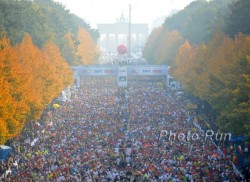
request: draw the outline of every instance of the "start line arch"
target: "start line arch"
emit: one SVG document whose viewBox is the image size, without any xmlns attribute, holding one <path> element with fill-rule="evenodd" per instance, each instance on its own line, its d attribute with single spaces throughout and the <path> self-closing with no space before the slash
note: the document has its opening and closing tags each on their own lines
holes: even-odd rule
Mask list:
<svg viewBox="0 0 250 182">
<path fill-rule="evenodd" d="M 171 87 L 172 82 L 175 82 L 169 74 L 169 66 L 161 65 L 110 65 L 92 65 L 88 66 L 83 66 L 71 67 L 74 72 L 75 83 L 76 87 L 80 87 L 80 78 L 84 76 L 104 76 L 102 77 L 108 76 L 112 76 L 117 77 L 117 82 L 119 86 L 127 86 L 128 78 L 130 76 L 163 76 L 166 80 L 166 86 L 167 86 Z"/>
</svg>

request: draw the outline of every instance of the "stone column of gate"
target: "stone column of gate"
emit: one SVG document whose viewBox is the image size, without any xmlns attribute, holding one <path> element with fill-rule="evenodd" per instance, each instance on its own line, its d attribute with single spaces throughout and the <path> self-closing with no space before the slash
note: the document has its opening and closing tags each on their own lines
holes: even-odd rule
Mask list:
<svg viewBox="0 0 250 182">
<path fill-rule="evenodd" d="M 116 33 L 115 36 L 115 48 L 118 46 L 119 34 Z"/>
<path fill-rule="evenodd" d="M 139 43 L 140 39 L 139 36 L 140 38 L 140 34 L 138 32 L 136 35 L 136 44 L 134 45 L 139 46 L 140 42 Z"/>
<path fill-rule="evenodd" d="M 106 48 L 107 52 L 110 52 L 110 41 L 109 34 L 106 34 Z"/>
</svg>

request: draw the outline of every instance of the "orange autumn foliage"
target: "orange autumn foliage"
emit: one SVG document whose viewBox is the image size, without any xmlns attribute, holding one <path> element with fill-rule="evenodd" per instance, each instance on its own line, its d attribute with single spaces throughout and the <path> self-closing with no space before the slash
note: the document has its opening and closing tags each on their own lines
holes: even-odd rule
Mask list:
<svg viewBox="0 0 250 182">
<path fill-rule="evenodd" d="M 73 80 L 72 71 L 61 55 L 59 50 L 54 43 L 47 43 L 42 51 L 33 44 L 31 37 L 27 34 L 24 38 L 22 43 L 13 47 L 10 44 L 9 39 L 4 36 L 0 36 L 0 116 L 0 144 L 4 144 L 7 140 L 20 134 L 26 122 L 30 121 L 34 121 L 38 119 L 47 105 L 51 103 L 52 100 L 58 96 L 65 87 L 72 84 Z"/>
<path fill-rule="evenodd" d="M 80 28 L 78 32 L 78 38 L 79 44 L 77 47 L 77 53 L 81 60 L 81 63 L 85 65 L 88 65 L 96 63 L 97 58 L 99 53 L 99 50 L 96 45 L 94 41 L 90 35 L 85 29 L 81 28 Z"/>
<path fill-rule="evenodd" d="M 80 64 L 82 64 L 80 59 L 78 55 L 77 54 L 77 48 L 78 42 L 75 42 L 73 39 L 71 34 L 69 33 L 68 33 L 64 35 L 63 39 L 62 52 L 63 56 L 71 66 L 76 66 Z"/>
<path fill-rule="evenodd" d="M 15 50 L 11 47 L 9 39 L 4 36 L 0 38 L 0 93 L 0 144 L 4 143 L 9 139 L 19 134 L 25 122 L 25 117 L 29 110 L 28 106 L 22 98 L 22 94 L 21 89 L 22 82 L 20 78 L 21 69 L 17 63 L 17 56 Z"/>
<path fill-rule="evenodd" d="M 41 114 L 44 107 L 44 104 L 50 102 L 46 100 L 42 100 L 44 99 L 43 94 L 44 91 L 43 86 L 43 82 L 46 77 L 46 71 L 44 74 L 42 71 L 44 66 L 43 63 L 43 57 L 41 52 L 38 47 L 37 47 L 33 44 L 32 39 L 29 35 L 26 34 L 24 38 L 22 43 L 14 47 L 18 55 L 18 62 L 24 71 L 26 76 L 29 75 L 29 78 L 25 83 L 23 87 L 23 92 L 30 108 L 29 119 L 31 120 L 35 120 L 39 118 Z"/>
<path fill-rule="evenodd" d="M 180 81 L 187 92 L 189 92 L 203 100 L 207 101 L 219 114 L 217 119 L 217 123 L 220 130 L 229 132 L 236 135 L 245 135 L 250 137 L 250 125 L 249 121 L 250 115 L 250 96 L 249 92 L 250 86 L 249 72 L 250 68 L 250 37 L 240 33 L 234 38 L 226 37 L 221 31 L 216 31 L 210 42 L 197 46 L 192 46 L 186 41 L 180 48 L 173 62 L 170 72 L 176 80 Z"/>
<path fill-rule="evenodd" d="M 176 52 L 180 46 L 183 42 L 183 39 L 180 33 L 176 31 L 172 31 L 170 32 L 165 30 L 159 42 L 158 46 L 155 51 L 155 60 L 156 64 L 162 64 L 171 65 L 173 59 L 176 54 Z"/>
<path fill-rule="evenodd" d="M 45 58 L 48 62 L 52 67 L 50 74 L 54 76 L 55 80 L 55 85 L 58 93 L 59 90 L 60 91 L 65 87 L 73 84 L 73 73 L 63 56 L 62 56 L 58 47 L 52 42 L 47 42 L 44 47 L 43 50 L 43 54 Z M 57 93 L 55 96 L 56 96 L 59 94 Z"/>
</svg>

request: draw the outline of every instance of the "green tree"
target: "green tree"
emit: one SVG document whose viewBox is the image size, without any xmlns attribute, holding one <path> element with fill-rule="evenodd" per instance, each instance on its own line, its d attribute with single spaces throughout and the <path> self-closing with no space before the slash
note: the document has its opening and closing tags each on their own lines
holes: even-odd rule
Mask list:
<svg viewBox="0 0 250 182">
<path fill-rule="evenodd" d="M 207 101 L 220 115 L 217 119 L 217 123 L 220 129 L 227 132 L 231 132 L 236 135 L 243 134 L 250 136 L 249 130 L 250 124 L 250 99 L 249 89 L 250 87 L 250 64 L 249 60 L 250 48 L 250 37 L 239 33 L 238 36 L 233 39 L 228 37 L 217 31 L 214 35 L 212 40 L 207 44 L 196 47 L 192 47 L 187 42 L 181 46 L 175 58 L 171 72 L 174 78 L 182 82 L 185 89 L 189 92 L 203 100 Z"/>
<path fill-rule="evenodd" d="M 53 41 L 60 48 L 61 53 L 65 47 L 65 41 L 63 38 L 65 34 L 70 33 L 72 36 L 72 38 L 76 43 L 77 39 L 78 29 L 82 28 L 86 30 L 95 42 L 99 38 L 99 34 L 97 30 L 93 29 L 82 19 L 73 14 L 63 6 L 59 3 L 57 3 L 51 0 L 39 0 L 29 1 L 23 0 L 19 1 L 13 0 L 0 0 L 0 30 L 5 31 L 7 35 L 11 40 L 12 45 L 14 45 L 22 42 L 24 36 L 27 32 L 32 37 L 34 44 L 40 48 L 48 41 Z M 70 62 L 71 60 L 65 59 Z"/>
<path fill-rule="evenodd" d="M 250 11 L 249 9 L 250 5 L 250 1 L 248 0 L 238 0 L 230 6 L 230 14 L 225 18 L 225 22 L 223 28 L 224 32 L 229 36 L 232 37 L 236 36 L 240 32 L 246 35 L 249 35 L 250 33 Z"/>
<path fill-rule="evenodd" d="M 222 24 L 226 15 L 229 14 L 228 5 L 232 3 L 233 0 L 220 0 L 212 1 L 201 0 L 193 2 L 181 11 L 177 13 L 170 17 L 167 17 L 164 23 L 164 27 L 165 27 L 170 31 L 176 30 L 176 31 L 180 32 L 184 39 L 184 40 L 188 40 L 191 44 L 196 44 L 205 43 L 209 42 L 216 28 Z"/>
</svg>

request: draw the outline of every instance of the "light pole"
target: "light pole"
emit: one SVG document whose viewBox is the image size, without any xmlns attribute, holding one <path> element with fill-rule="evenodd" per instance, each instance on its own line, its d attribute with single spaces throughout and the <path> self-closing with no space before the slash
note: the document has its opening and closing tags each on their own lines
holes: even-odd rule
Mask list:
<svg viewBox="0 0 250 182">
<path fill-rule="evenodd" d="M 130 58 L 131 54 L 131 12 L 132 6 L 133 5 L 129 4 L 129 22 L 128 26 L 129 24 L 128 30 L 129 28 L 128 33 L 128 58 Z"/>
</svg>

